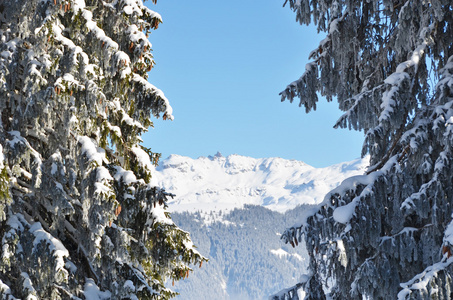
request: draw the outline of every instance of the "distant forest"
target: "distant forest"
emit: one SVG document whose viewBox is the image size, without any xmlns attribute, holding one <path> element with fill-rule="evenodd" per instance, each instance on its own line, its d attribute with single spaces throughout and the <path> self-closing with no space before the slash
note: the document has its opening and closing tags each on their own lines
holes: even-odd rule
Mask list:
<svg viewBox="0 0 453 300">
<path fill-rule="evenodd" d="M 175 290 L 182 294 L 177 299 L 212 299 L 212 295 L 216 295 L 216 299 L 233 299 L 237 300 L 266 299 L 272 294 L 282 289 L 290 282 L 296 283 L 307 268 L 308 260 L 305 247 L 298 247 L 294 249 L 288 244 L 284 244 L 278 236 L 288 227 L 293 225 L 303 214 L 310 205 L 299 206 L 283 214 L 259 206 L 247 205 L 242 209 L 236 209 L 219 217 L 213 217 L 219 219 L 207 225 L 205 219 L 210 219 L 215 215 L 205 217 L 200 213 L 173 213 L 172 218 L 179 227 L 190 232 L 192 240 L 198 246 L 198 250 L 211 260 L 201 268 L 190 274 L 189 278 L 175 283 Z M 286 251 L 287 255 L 276 255 L 284 252 L 278 249 Z"/>
</svg>

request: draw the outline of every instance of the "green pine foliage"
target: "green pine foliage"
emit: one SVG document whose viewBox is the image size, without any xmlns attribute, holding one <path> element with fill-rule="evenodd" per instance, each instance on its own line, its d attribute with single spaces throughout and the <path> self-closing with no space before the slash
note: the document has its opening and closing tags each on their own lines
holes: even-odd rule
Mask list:
<svg viewBox="0 0 453 300">
<path fill-rule="evenodd" d="M 172 119 L 172 108 L 162 92 L 146 80 L 154 62 L 148 36 L 162 21 L 160 15 L 143 5 L 141 0 L 100 1 L 96 0 L 19 0 L 0 3 L 0 219 L 1 256 L 0 265 L 0 297 L 11 299 L 82 299 L 91 297 L 119 299 L 167 299 L 177 295 L 166 284 L 172 280 L 184 279 L 191 271 L 190 265 L 207 260 L 197 252 L 188 234 L 173 223 L 166 209 L 166 202 L 170 194 L 150 184 L 152 165 L 157 163 L 159 155 L 142 146 L 140 137 L 152 124 L 151 117 Z"/>
</svg>

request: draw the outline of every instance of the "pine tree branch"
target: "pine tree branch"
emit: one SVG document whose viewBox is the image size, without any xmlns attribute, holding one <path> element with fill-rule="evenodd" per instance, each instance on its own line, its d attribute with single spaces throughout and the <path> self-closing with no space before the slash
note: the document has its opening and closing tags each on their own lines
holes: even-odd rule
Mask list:
<svg viewBox="0 0 453 300">
<path fill-rule="evenodd" d="M 96 284 L 99 284 L 99 278 L 90 262 L 87 254 L 85 249 L 77 239 L 70 233 L 73 229 L 68 226 L 69 225 L 65 223 L 65 228 L 67 231 L 65 235 L 69 238 L 74 245 L 77 245 L 78 255 L 82 254 L 82 257 L 84 262 L 86 266 L 86 270 L 88 271 L 90 278 L 94 279 Z"/>
<path fill-rule="evenodd" d="M 401 138 L 403 134 L 406 130 L 406 125 L 407 124 L 403 123 L 398 130 L 393 141 L 392 145 L 389 149 L 386 154 L 381 160 L 379 163 L 371 167 L 366 171 L 366 175 L 370 175 L 369 174 L 382 168 L 388 161 L 393 155 L 395 149 L 400 141 Z M 406 115 L 404 119 L 406 119 L 408 114 L 406 112 Z"/>
</svg>

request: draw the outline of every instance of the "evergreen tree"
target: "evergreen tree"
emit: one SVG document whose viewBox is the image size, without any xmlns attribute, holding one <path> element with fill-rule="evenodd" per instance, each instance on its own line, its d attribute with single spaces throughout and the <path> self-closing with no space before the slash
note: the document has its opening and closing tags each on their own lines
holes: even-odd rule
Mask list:
<svg viewBox="0 0 453 300">
<path fill-rule="evenodd" d="M 314 0 L 286 0 L 301 24 L 315 23 L 319 31 L 326 32 L 326 37 L 312 53 L 304 74 L 281 93 L 282 101 L 298 98 L 307 111 L 315 109 L 319 93 L 329 101 L 336 99 L 344 113 L 334 127 L 363 130 L 365 138 L 362 154 L 370 153 L 370 167 L 365 175 L 348 179 L 338 188 L 329 193 L 319 207 L 297 226 L 289 228 L 283 236 L 284 241 L 296 245 L 304 237 L 310 257 L 310 274 L 302 278 L 301 283 L 270 298 L 275 299 L 298 299 L 297 290 L 303 286 L 307 299 L 324 299 L 329 295 L 333 299 L 447 299 L 453 298 L 453 223 L 452 219 L 453 187 L 452 177 L 453 171 L 453 5 L 451 0 L 344 1 Z"/>
<path fill-rule="evenodd" d="M 190 263 L 197 264 L 206 259 L 195 250 L 187 232 L 180 230 L 171 220 L 166 210 L 167 192 L 150 185 L 151 171 L 159 156 L 141 145 L 141 135 L 152 124 L 150 116 L 173 119 L 171 107 L 162 92 L 147 82 L 147 73 L 154 65 L 148 33 L 162 22 L 160 15 L 144 6 L 141 0 L 8 0 L 0 2 L 0 170 L 0 236 L 1 240 L 0 279 L 0 297 L 6 299 L 166 299 L 176 295 L 165 284 L 167 280 L 179 280 L 188 276 Z"/>
</svg>

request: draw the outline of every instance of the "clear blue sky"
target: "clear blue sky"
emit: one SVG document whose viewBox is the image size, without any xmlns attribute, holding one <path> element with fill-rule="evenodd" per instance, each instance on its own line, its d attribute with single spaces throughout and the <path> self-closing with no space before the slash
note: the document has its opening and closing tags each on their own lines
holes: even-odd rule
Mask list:
<svg viewBox="0 0 453 300">
<path fill-rule="evenodd" d="M 295 20 L 295 16 L 288 7 L 282 8 L 283 0 L 262 1 L 240 0 L 221 1 L 181 0 L 159 0 L 156 6 L 149 1 L 144 4 L 162 15 L 163 24 L 150 35 L 156 66 L 150 73 L 149 81 L 163 91 L 173 107 L 175 121 L 154 120 L 155 128 L 144 135 L 144 145 L 156 152 L 160 152 L 164 158 L 174 153 L 194 158 L 211 155 L 219 151 L 225 156 L 233 153 L 257 158 L 276 157 L 301 160 L 313 166 L 320 167 L 354 159 L 360 156 L 364 133 L 332 128 L 341 113 L 336 102 L 328 103 L 321 98 L 317 111 L 306 114 L 304 108 L 298 107 L 298 103 L 280 102 L 279 93 L 291 82 L 300 77 L 308 60 L 308 55 L 318 44 L 325 34 L 318 35 L 314 27 L 300 26 Z"/>
</svg>

